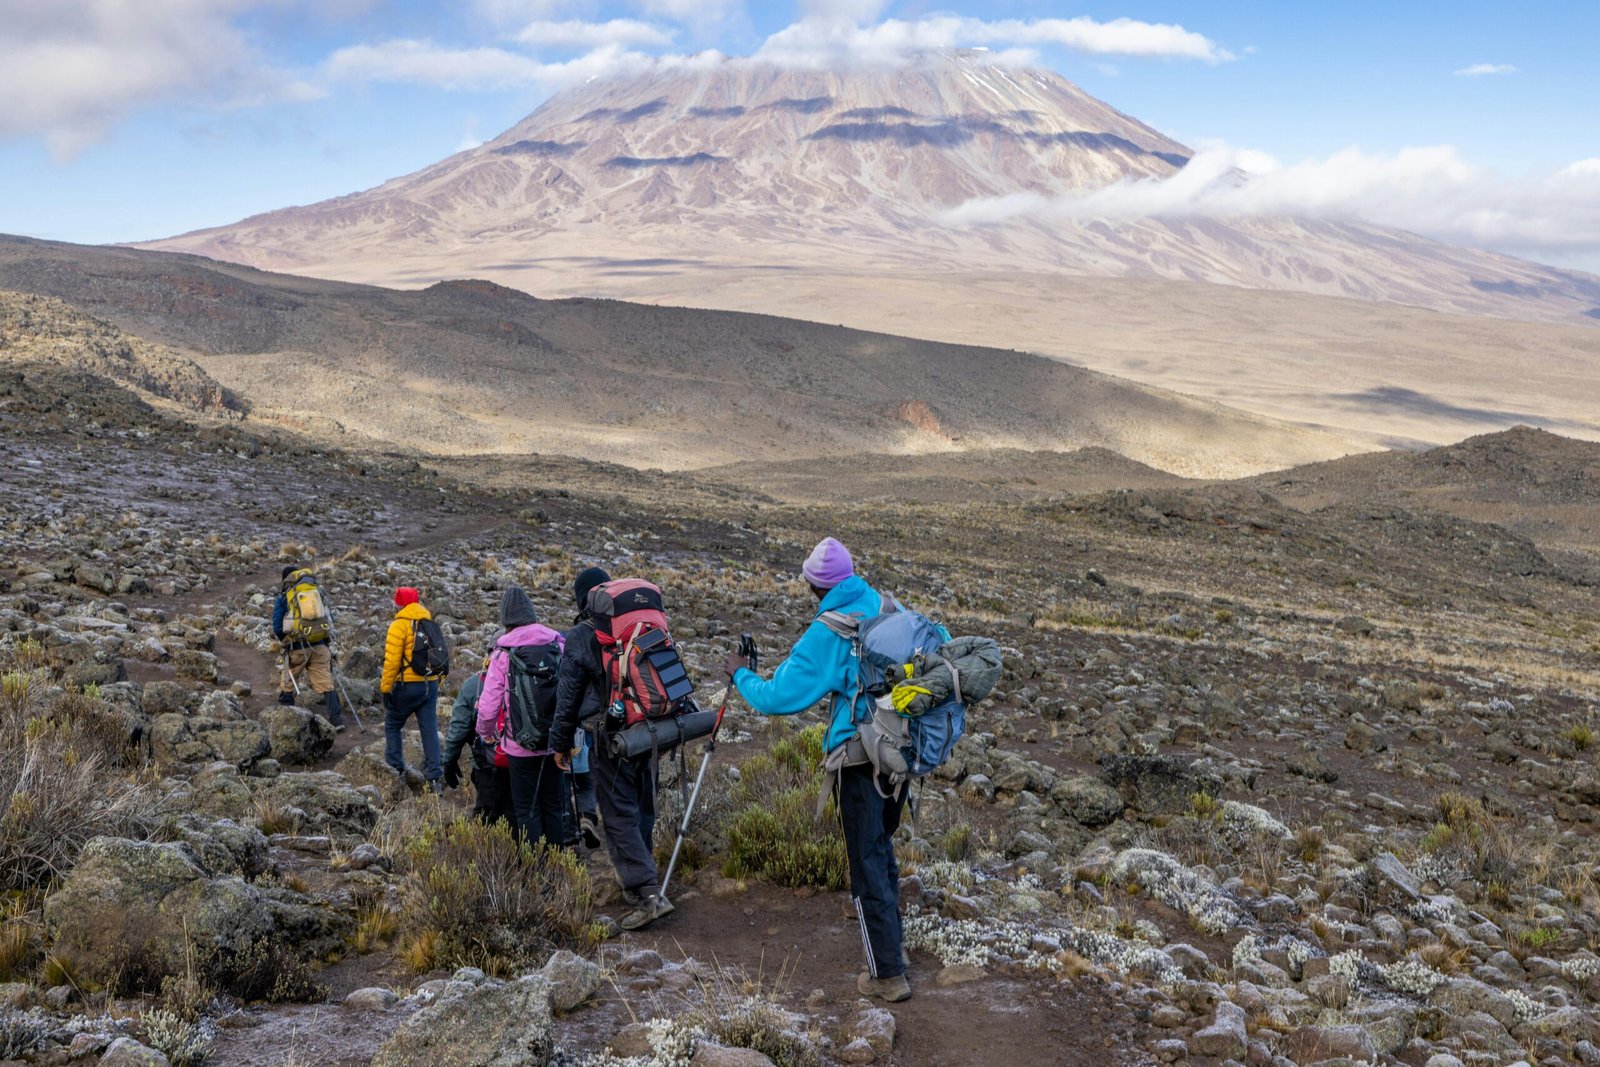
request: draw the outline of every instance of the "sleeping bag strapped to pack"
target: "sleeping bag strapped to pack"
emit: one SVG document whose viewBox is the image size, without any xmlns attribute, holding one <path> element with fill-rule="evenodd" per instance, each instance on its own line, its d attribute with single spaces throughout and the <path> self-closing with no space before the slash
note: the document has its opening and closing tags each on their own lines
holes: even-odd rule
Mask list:
<svg viewBox="0 0 1600 1067">
<path fill-rule="evenodd" d="M 625 726 L 681 715 L 694 688 L 671 637 L 659 587 L 642 580 L 623 579 L 602 583 L 590 591 L 586 605 L 595 629 L 610 690 L 609 705 L 622 704 Z"/>
<path fill-rule="evenodd" d="M 283 642 L 297 647 L 327 643 L 330 637 L 331 618 L 324 598 L 311 570 L 301 569 L 291 573 L 284 581 L 284 594 L 287 608 Z"/>
<path fill-rule="evenodd" d="M 502 649 L 507 654 L 507 710 L 504 728 L 518 745 L 531 752 L 539 752 L 548 748 L 549 732 L 556 704 L 557 670 L 562 650 L 560 644 L 550 643 Z"/>
</svg>

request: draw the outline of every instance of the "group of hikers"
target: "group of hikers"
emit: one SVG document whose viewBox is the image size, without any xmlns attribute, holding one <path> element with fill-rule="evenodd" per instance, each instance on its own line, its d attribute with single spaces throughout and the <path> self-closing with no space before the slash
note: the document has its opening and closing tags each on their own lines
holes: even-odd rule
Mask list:
<svg viewBox="0 0 1600 1067">
<path fill-rule="evenodd" d="M 521 840 L 558 847 L 606 845 L 626 906 L 621 929 L 640 930 L 673 911 L 654 858 L 658 747 L 617 745 L 617 733 L 636 728 L 657 737 L 657 726 L 694 703 L 667 629 L 658 588 L 640 580 L 615 581 L 600 567 L 588 567 L 573 582 L 576 617 L 564 632 L 542 624 L 527 593 L 515 584 L 503 590 L 498 622 L 504 632 L 456 697 L 442 751 L 436 716 L 439 684 L 448 669 L 443 636 L 415 587 L 397 588 L 379 688 L 385 712 L 385 761 L 398 775 L 415 776 L 404 760 L 403 728 L 414 716 L 423 746 L 422 784 L 435 792 L 460 786 L 460 754 L 470 746 L 477 817 L 508 822 Z M 856 570 L 852 556 L 839 541 L 826 537 L 803 562 L 800 573 L 818 604 L 808 629 L 768 678 L 755 671 L 753 655 L 731 652 L 722 666 L 732 691 L 763 715 L 794 715 L 828 700 L 824 750 L 849 862 L 850 887 L 868 964 L 856 983 L 861 994 L 892 1002 L 910 997 L 899 905 L 899 872 L 891 839 L 899 825 L 910 781 L 947 756 L 962 728 L 963 704 L 987 691 L 999 674 L 999 657 L 988 639 L 957 638 L 874 589 Z M 328 612 L 307 594 L 310 571 L 285 567 L 272 630 L 283 646 L 281 700 L 293 703 L 303 670 L 336 730 L 344 728 L 331 655 L 332 624 L 307 626 L 308 611 Z M 891 617 L 905 643 L 880 670 L 869 631 Z M 909 729 L 926 730 L 933 754 L 921 758 Z M 885 684 L 869 692 L 861 681 L 874 668 Z M 920 714 L 930 705 L 955 709 L 955 718 Z"/>
</svg>

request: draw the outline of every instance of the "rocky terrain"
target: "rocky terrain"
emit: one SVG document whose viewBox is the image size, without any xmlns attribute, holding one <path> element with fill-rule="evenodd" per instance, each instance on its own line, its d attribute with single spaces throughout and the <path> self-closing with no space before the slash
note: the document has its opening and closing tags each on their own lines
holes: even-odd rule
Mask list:
<svg viewBox="0 0 1600 1067">
<path fill-rule="evenodd" d="M 1102 455 L 1066 461 L 1004 453 L 982 469 L 995 492 L 936 493 L 951 467 L 861 463 L 849 469 L 896 487 L 855 504 L 817 503 L 816 481 L 784 471 L 659 474 L 536 456 L 439 458 L 316 439 L 236 412 L 181 407 L 120 369 L 113 335 L 106 364 L 0 363 L 0 675 L 0 1063 L 65 1064 L 950 1064 L 974 1063 L 1551 1065 L 1600 1062 L 1599 594 L 1592 537 L 1600 446 L 1517 430 L 1426 454 L 1299 469 L 1251 482 L 1181 482 Z M 872 580 L 966 633 L 992 634 L 1005 648 L 1005 676 L 948 765 L 920 788 L 916 820 L 898 838 L 915 997 L 886 1008 L 856 998 L 859 946 L 832 830 L 814 825 L 816 730 L 757 718 L 734 702 L 689 842 L 673 915 L 640 934 L 617 934 L 615 890 L 603 855 L 519 863 L 506 838 L 462 820 L 466 796 L 424 797 L 384 768 L 372 690 L 394 585 L 418 584 L 455 645 L 454 687 L 493 637 L 499 590 L 518 581 L 549 621 L 565 622 L 573 573 L 591 562 L 661 582 L 705 704 L 719 699 L 713 666 L 743 630 L 776 657 L 809 617 L 796 565 L 822 534 L 844 539 Z M 314 561 L 337 612 L 338 669 L 367 726 L 336 734 L 309 710 L 277 706 L 267 620 L 280 566 Z M 662 777 L 660 847 L 681 804 L 676 763 Z"/>
</svg>

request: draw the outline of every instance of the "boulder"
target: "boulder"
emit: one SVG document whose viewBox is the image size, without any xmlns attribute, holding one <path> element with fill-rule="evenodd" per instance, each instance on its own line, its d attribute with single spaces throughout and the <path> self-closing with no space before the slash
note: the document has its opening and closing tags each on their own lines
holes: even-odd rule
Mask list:
<svg viewBox="0 0 1600 1067">
<path fill-rule="evenodd" d="M 1195 1033 L 1188 1042 L 1189 1049 L 1194 1055 L 1215 1057 L 1221 1059 L 1237 1059 L 1243 1056 L 1248 1046 L 1248 1039 L 1245 1027 L 1246 1017 L 1244 1009 L 1229 1001 L 1223 1000 L 1218 1002 L 1213 1022 Z"/>
<path fill-rule="evenodd" d="M 346 1008 L 365 1011 L 378 1011 L 385 1010 L 398 1002 L 400 996 L 392 990 L 385 987 L 365 987 L 352 992 L 345 997 L 343 1003 Z"/>
<path fill-rule="evenodd" d="M 1101 758 L 1102 777 L 1107 784 L 1118 789 L 1128 804 L 1146 814 L 1180 814 L 1188 810 L 1194 794 L 1202 792 L 1215 796 L 1221 791 L 1222 777 L 1209 762 L 1169 754 L 1139 755 L 1112 754 Z"/>
<path fill-rule="evenodd" d="M 200 698 L 193 688 L 174 682 L 161 680 L 146 683 L 143 689 L 141 701 L 143 710 L 146 714 L 153 716 L 171 713 L 181 714 L 193 711 L 199 706 Z"/>
<path fill-rule="evenodd" d="M 558 1013 L 569 1012 L 586 1001 L 600 988 L 602 971 L 598 965 L 568 950 L 559 950 L 550 957 L 540 972 L 549 984 L 552 1010 Z"/>
<path fill-rule="evenodd" d="M 1451 978 L 1435 987 L 1427 998 L 1429 1003 L 1455 1016 L 1465 1016 L 1478 1011 L 1492 1018 L 1502 1027 L 1510 1027 L 1517 1021 L 1516 1003 L 1504 993 L 1474 978 L 1459 976 Z"/>
<path fill-rule="evenodd" d="M 251 881 L 272 869 L 269 844 L 266 837 L 255 827 L 242 825 L 228 818 L 211 821 L 195 815 L 188 815 L 179 822 L 179 833 L 208 871 L 217 875 L 235 875 Z"/>
<path fill-rule="evenodd" d="M 1371 1037 L 1363 1027 L 1356 1025 L 1339 1025 L 1330 1027 L 1303 1026 L 1289 1034 L 1280 1047 L 1283 1054 L 1296 1063 L 1309 1064 L 1332 1059 L 1342 1059 L 1365 1063 L 1375 1062 L 1378 1054 Z"/>
<path fill-rule="evenodd" d="M 189 648 L 183 648 L 172 652 L 171 656 L 177 675 L 181 678 L 186 678 L 206 682 L 215 682 L 218 677 L 218 662 L 216 656 L 212 653 Z"/>
<path fill-rule="evenodd" d="M 376 822 L 378 810 L 369 794 L 355 788 L 335 771 L 284 773 L 272 779 L 249 779 L 250 788 L 257 799 L 299 813 L 303 830 L 324 833 L 337 833 L 365 837 Z"/>
<path fill-rule="evenodd" d="M 453 980 L 447 983 L 435 1000 L 406 1020 L 380 1048 L 371 1067 L 410 1067 L 417 1064 L 451 1064 L 457 1067 L 519 1067 L 548 1064 L 554 1045 L 549 982 L 540 974 L 531 974 L 510 982 L 486 981 L 479 983 Z"/>
<path fill-rule="evenodd" d="M 309 764 L 321 759 L 331 750 L 336 735 L 333 727 L 323 717 L 294 706 L 273 705 L 260 714 L 260 721 L 270 741 L 271 755 L 284 764 Z"/>
<path fill-rule="evenodd" d="M 239 768 L 248 768 L 271 751 L 269 736 L 259 723 L 247 720 L 221 720 L 167 713 L 156 716 L 151 727 L 152 751 L 158 762 L 167 765 L 225 761 Z"/>
<path fill-rule="evenodd" d="M 856 1017 L 850 1028 L 849 1035 L 852 1040 L 864 1040 L 878 1056 L 888 1056 L 892 1050 L 895 1040 L 897 1027 L 894 1015 L 888 1009 L 875 1007 L 863 1010 Z"/>
<path fill-rule="evenodd" d="M 1067 775 L 1056 780 L 1050 791 L 1050 798 L 1061 810 L 1063 814 L 1088 827 L 1096 828 L 1108 825 L 1121 815 L 1126 806 L 1123 796 L 1118 790 L 1089 775 Z"/>
<path fill-rule="evenodd" d="M 169 1067 L 169 1060 L 163 1053 L 148 1047 L 129 1037 L 124 1036 L 118 1038 L 111 1043 L 99 1060 L 100 1067 Z"/>
<path fill-rule="evenodd" d="M 54 955 L 70 961 L 74 975 L 101 983 L 112 978 L 117 971 L 137 967 L 149 978 L 182 972 L 187 942 L 222 956 L 240 954 L 274 933 L 274 922 L 257 889 L 237 876 L 213 877 L 187 842 L 143 842 L 101 836 L 90 841 L 59 890 L 45 900 L 44 916 Z"/>
</svg>

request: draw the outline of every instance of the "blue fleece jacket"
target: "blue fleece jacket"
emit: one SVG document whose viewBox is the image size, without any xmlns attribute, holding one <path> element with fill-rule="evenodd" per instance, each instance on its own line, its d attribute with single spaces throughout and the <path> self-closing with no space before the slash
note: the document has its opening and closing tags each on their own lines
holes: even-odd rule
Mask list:
<svg viewBox="0 0 1600 1067">
<path fill-rule="evenodd" d="M 856 718 L 848 698 L 855 687 L 858 664 L 849 641 L 828 629 L 819 616 L 832 610 L 873 619 L 881 612 L 882 597 L 861 576 L 852 576 L 828 592 L 819 605 L 817 616 L 769 680 L 747 669 L 740 669 L 732 679 L 742 698 L 757 712 L 767 715 L 787 715 L 803 712 L 831 694 L 830 721 L 824 744 L 829 753 L 856 734 Z"/>
</svg>

